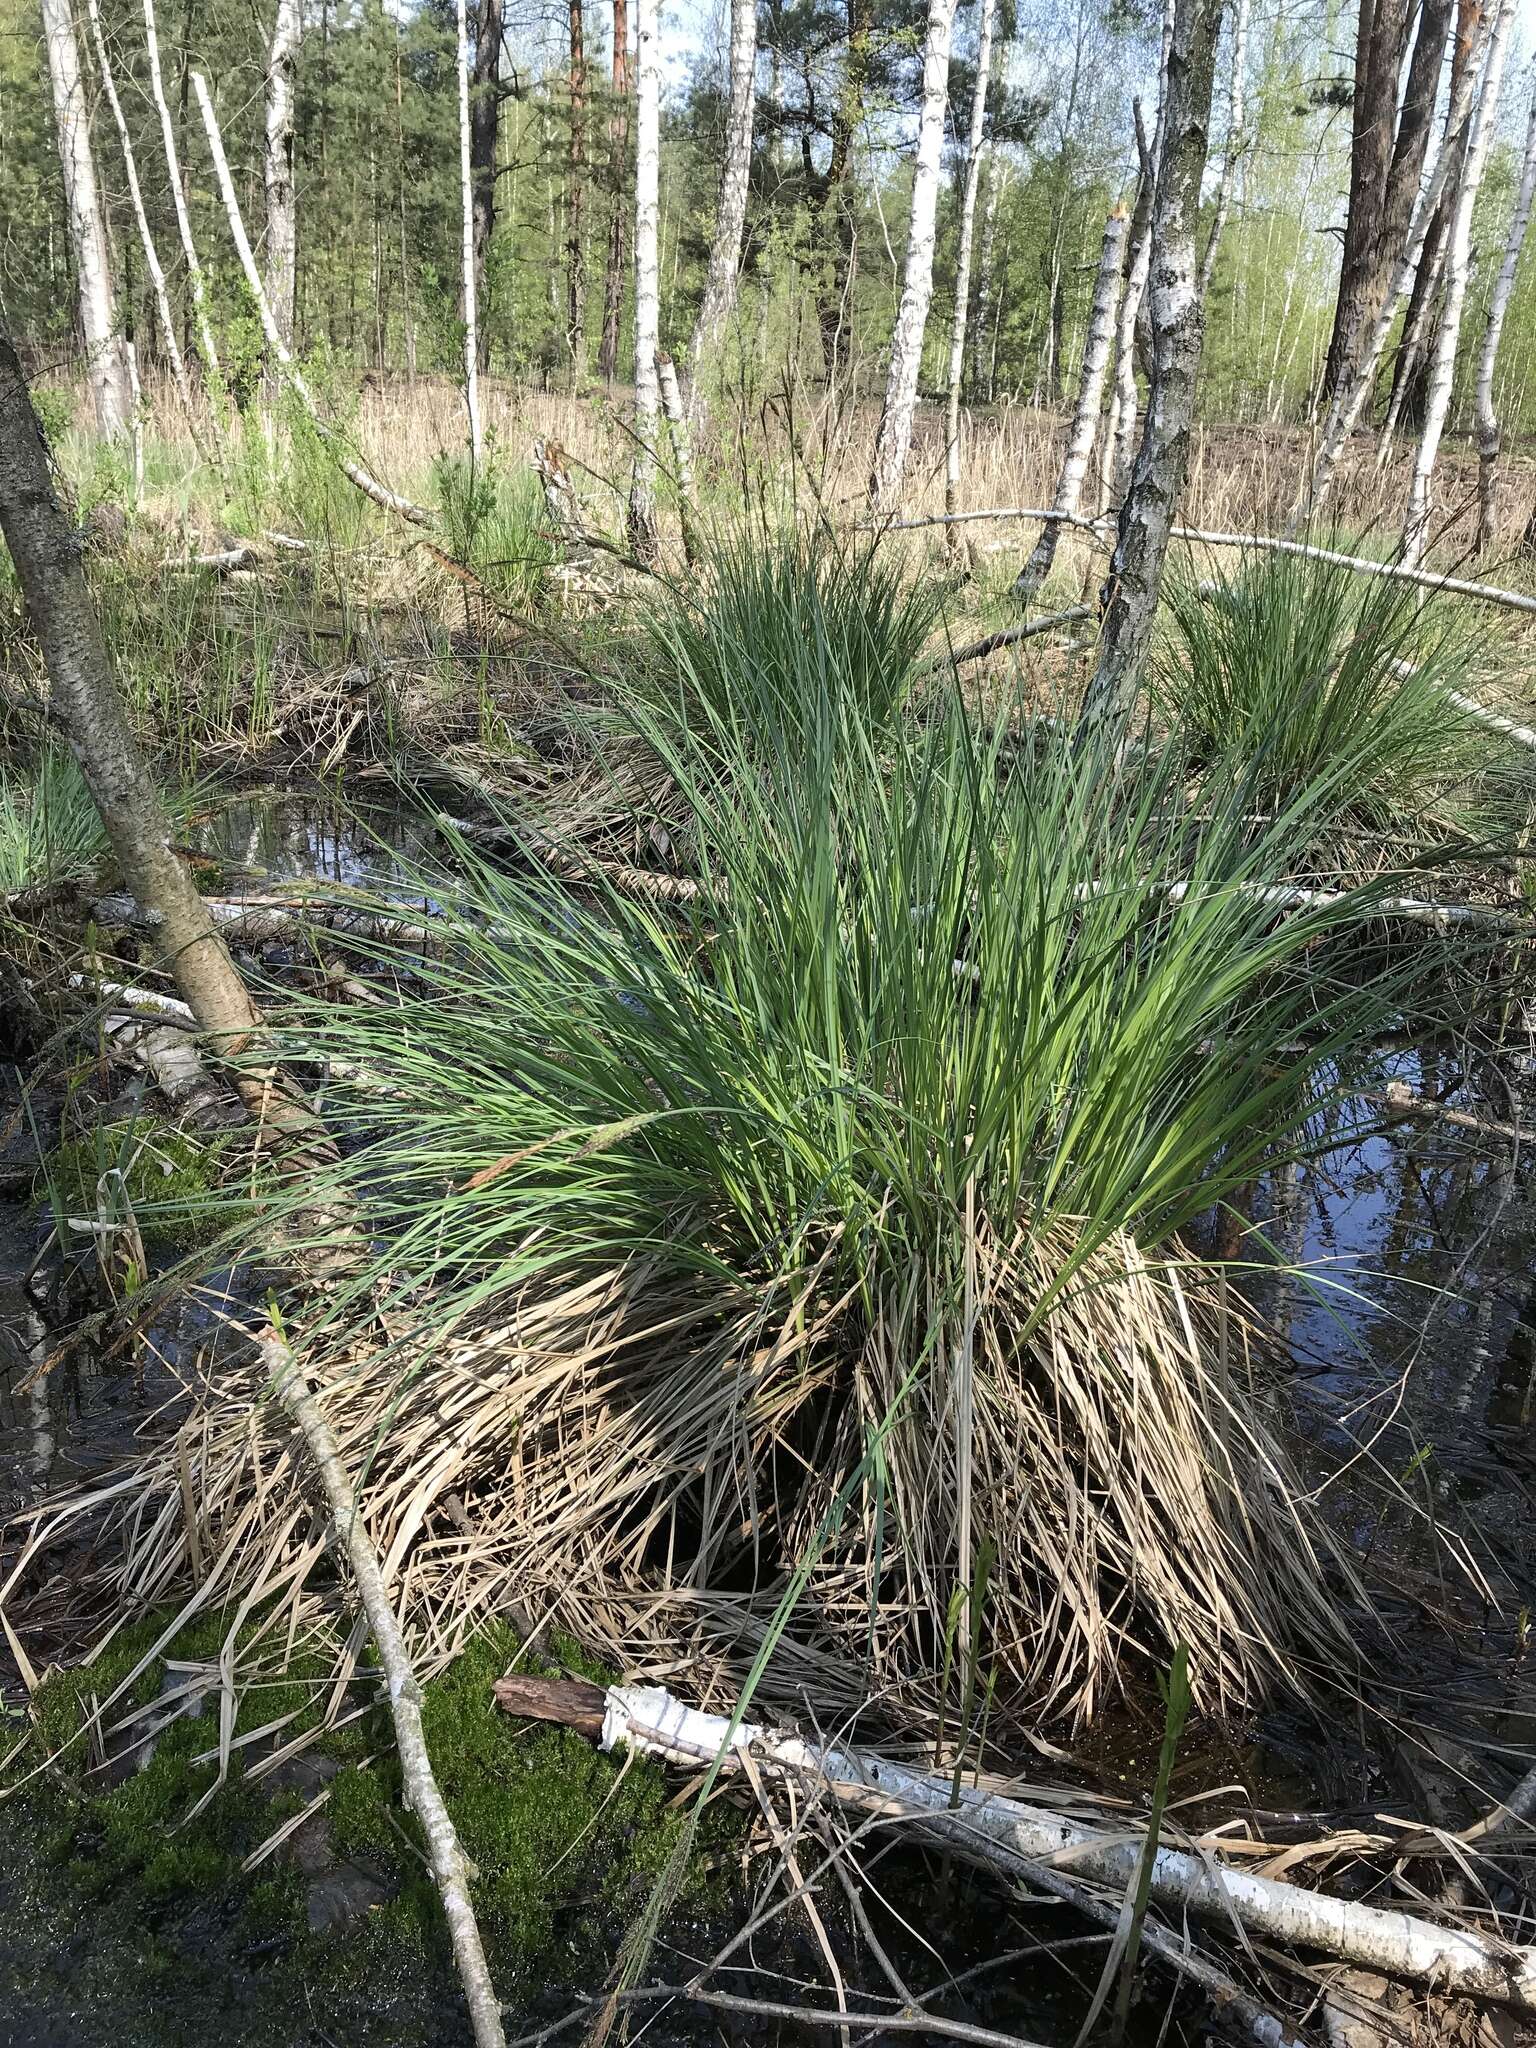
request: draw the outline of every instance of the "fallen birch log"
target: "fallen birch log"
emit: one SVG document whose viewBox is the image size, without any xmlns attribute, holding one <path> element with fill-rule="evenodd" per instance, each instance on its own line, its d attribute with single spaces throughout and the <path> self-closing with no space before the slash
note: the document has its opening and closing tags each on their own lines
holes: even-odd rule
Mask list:
<svg viewBox="0 0 1536 2048">
<path fill-rule="evenodd" d="M 426 1838 L 429 1862 L 441 1896 L 455 1959 L 478 2048 L 506 2048 L 500 2005 L 493 1987 L 469 1893 L 469 1866 L 434 1775 L 422 1728 L 422 1693 L 385 1586 L 380 1562 L 364 1529 L 359 1507 L 334 1437 L 286 1341 L 270 1326 L 258 1337 L 258 1348 L 275 1394 L 303 1436 L 323 1486 L 335 1535 L 345 1552 L 375 1643 L 386 1681 L 407 1806 L 416 1814 Z"/>
<path fill-rule="evenodd" d="M 253 946 L 278 943 L 318 931 L 358 938 L 418 946 L 442 944 L 442 930 L 418 917 L 396 917 L 372 907 L 307 895 L 287 899 L 275 897 L 203 898 L 213 924 L 228 942 Z M 155 921 L 153 914 L 124 893 L 98 898 L 91 908 L 97 923 L 110 928 L 149 929 Z"/>
<path fill-rule="evenodd" d="M 660 1687 L 582 1688 L 579 1724 L 589 1728 L 600 1709 L 599 1739 L 605 1751 L 621 1747 L 693 1770 L 722 1758 L 731 1769 L 746 1764 L 825 1790 L 839 1803 L 889 1818 L 976 1860 L 1015 1869 L 1021 1862 L 1127 1891 L 1145 1847 L 1139 1830 L 1113 1831 L 1001 1795 L 961 1785 L 957 1801 L 953 1776 L 930 1774 L 864 1751 L 810 1741 L 794 1733 L 692 1709 Z M 1195 1849 L 1159 1847 L 1152 1863 L 1151 1896 L 1162 1906 L 1241 1928 L 1245 1933 L 1290 1947 L 1322 1951 L 1361 1967 L 1433 1985 L 1449 1994 L 1491 2000 L 1536 2014 L 1536 1952 L 1404 1913 L 1333 1897 L 1220 1864 L 1220 1838 L 1207 1838 Z M 495 1697 L 509 1712 L 563 1721 L 572 1710 L 568 1687 L 540 1713 L 535 1681 L 516 1679 L 498 1683 Z"/>
</svg>

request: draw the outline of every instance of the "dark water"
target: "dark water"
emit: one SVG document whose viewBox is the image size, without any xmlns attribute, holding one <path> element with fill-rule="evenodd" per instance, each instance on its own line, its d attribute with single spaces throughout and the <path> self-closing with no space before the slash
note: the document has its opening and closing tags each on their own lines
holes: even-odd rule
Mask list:
<svg viewBox="0 0 1536 2048">
<path fill-rule="evenodd" d="M 1400 1657 L 1384 1694 L 1409 1755 L 1399 1755 L 1389 1726 L 1323 1731 L 1263 1718 L 1192 1767 L 1204 1783 L 1235 1773 L 1261 1804 L 1312 1803 L 1341 1815 L 1430 1797 L 1417 1777 L 1431 1724 L 1453 1743 L 1452 1778 L 1496 1793 L 1536 1747 L 1536 1661 L 1526 1670 L 1526 1622 L 1536 1600 L 1536 1212 L 1531 1158 L 1436 1121 L 1367 1129 L 1379 1113 L 1359 1103 L 1338 1111 L 1314 1158 L 1253 1191 L 1250 1293 L 1290 1362 L 1286 1392 L 1309 1474 L 1315 1460 L 1328 1511 L 1383 1571 Z M 276 2005 L 233 1934 L 190 1956 L 177 1992 L 155 1995 L 134 1959 L 135 1924 L 82 1930 L 22 1830 L 0 1845 L 0 1981 L 0 2048 L 71 2042 L 294 2040 L 421 2041 L 462 2039 L 457 2020 L 401 1982 L 312 2024 L 286 1986 Z M 18 1195 L 14 1172 L 0 1214 L 0 1515 L 117 1462 L 178 1396 L 181 1372 L 216 1336 L 217 1318 L 205 1304 L 183 1302 L 154 1328 L 130 1372 L 83 1346 L 43 1377 L 35 1372 L 60 1339 L 26 1280 L 48 1226 Z M 361 826 L 325 804 L 231 804 L 199 829 L 198 848 L 224 864 L 230 890 L 315 876 L 390 891 L 432 850 L 430 828 L 383 807 Z M 1392 1078 L 1488 1120 L 1536 1125 L 1536 1076 L 1528 1053 L 1464 1063 L 1454 1051 L 1432 1047 L 1392 1055 L 1370 1079 L 1378 1092 Z M 1035 1972 L 1027 1995 L 1010 1972 L 956 2014 L 1054 2043 L 1071 2041 L 1083 1998 L 1070 1976 Z M 945 1938 L 967 1955 L 1001 1938 L 995 1904 L 969 1894 L 949 1906 Z M 1111 1730 L 1100 1775 L 1142 1786 L 1158 1729 Z M 1092 1986 L 1099 1952 L 1088 1948 L 1065 1965 Z M 1263 1276 L 1273 1253 L 1303 1268 L 1302 1279 Z M 107 1972 L 72 1964 L 94 1940 Z M 657 2029 L 666 2042 L 695 2038 L 682 2020 Z M 1145 2039 L 1155 2039 L 1163 2014 L 1145 2012 Z"/>
</svg>

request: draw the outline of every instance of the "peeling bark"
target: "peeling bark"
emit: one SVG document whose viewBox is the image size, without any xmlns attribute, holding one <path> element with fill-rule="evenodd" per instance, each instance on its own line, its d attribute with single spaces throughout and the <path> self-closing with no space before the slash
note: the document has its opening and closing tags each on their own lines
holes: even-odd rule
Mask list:
<svg viewBox="0 0 1536 2048">
<path fill-rule="evenodd" d="M 937 207 L 955 0 L 929 0 L 923 71 L 923 98 L 916 149 L 905 274 L 892 340 L 891 359 L 870 484 L 870 503 L 878 512 L 892 509 L 900 497 L 910 445 L 925 331 L 932 292 Z"/>
<path fill-rule="evenodd" d="M 106 441 L 122 439 L 131 429 L 134 405 L 127 346 L 119 328 L 117 303 L 111 274 L 107 224 L 101 205 L 90 135 L 89 116 L 70 0 L 42 0 L 42 17 L 70 239 L 75 265 L 78 315 L 97 430 Z"/>
<path fill-rule="evenodd" d="M 1145 428 L 1119 524 L 1106 590 L 1099 656 L 1082 712 L 1082 726 L 1126 713 L 1134 698 L 1151 632 L 1174 514 L 1185 480 L 1203 338 L 1203 312 L 1198 283 L 1195 242 L 1200 192 L 1207 154 L 1215 51 L 1223 0 L 1175 0 L 1169 46 L 1150 242 L 1149 284 L 1152 334 L 1152 374 Z"/>
<path fill-rule="evenodd" d="M 705 290 L 692 335 L 687 364 L 689 375 L 688 418 L 694 430 L 700 429 L 708 411 L 702 372 L 721 342 L 736 308 L 748 198 L 754 121 L 757 36 L 756 0 L 732 0 L 729 62 L 730 92 L 725 155 Z"/>
<path fill-rule="evenodd" d="M 1501 450 L 1501 429 L 1494 399 L 1494 380 L 1502 332 L 1536 194 L 1536 92 L 1533 96 L 1527 123 L 1519 188 L 1499 271 L 1489 302 L 1485 331 L 1479 356 L 1476 383 L 1476 406 L 1479 459 L 1479 497 L 1477 551 L 1481 556 L 1492 548 L 1496 531 L 1498 466 Z"/>
</svg>

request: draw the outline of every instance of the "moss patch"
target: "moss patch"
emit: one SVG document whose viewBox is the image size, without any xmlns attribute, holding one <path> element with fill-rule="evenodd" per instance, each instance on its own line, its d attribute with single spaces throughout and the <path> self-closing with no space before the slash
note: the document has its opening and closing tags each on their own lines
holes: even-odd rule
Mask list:
<svg viewBox="0 0 1536 2048">
<path fill-rule="evenodd" d="M 147 1117 L 104 1123 L 64 1142 L 44 1161 L 38 1176 L 37 1195 L 74 1216 L 95 1216 L 100 1206 L 114 1219 L 130 1211 L 146 1246 L 177 1250 L 204 1243 L 250 1211 L 248 1196 L 229 1192 L 223 1185 L 229 1158 L 227 1147 Z"/>
</svg>

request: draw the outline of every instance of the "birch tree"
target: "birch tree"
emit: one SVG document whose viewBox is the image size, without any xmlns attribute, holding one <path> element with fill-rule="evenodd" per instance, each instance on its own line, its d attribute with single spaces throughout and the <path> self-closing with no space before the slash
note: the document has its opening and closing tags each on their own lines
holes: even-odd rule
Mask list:
<svg viewBox="0 0 1536 2048">
<path fill-rule="evenodd" d="M 1417 566 L 1426 551 L 1432 504 L 1432 479 L 1439 446 L 1450 408 L 1455 365 L 1470 265 L 1472 215 L 1496 123 L 1509 32 L 1516 0 L 1501 0 L 1490 36 L 1467 145 L 1446 254 L 1444 298 L 1430 359 L 1424 423 L 1416 453 L 1404 529 L 1404 557 L 1409 566 Z"/>
<path fill-rule="evenodd" d="M 483 444 L 478 385 L 479 350 L 477 330 L 477 288 L 469 83 L 470 55 L 466 0 L 456 0 L 457 56 L 462 238 L 462 281 L 464 320 L 464 391 L 471 459 L 477 468 L 482 460 Z"/>
<path fill-rule="evenodd" d="M 640 561 L 654 561 L 659 551 L 655 497 L 656 451 L 660 425 L 657 356 L 659 341 L 659 208 L 660 86 L 658 0 L 637 0 L 636 21 L 635 336 L 635 453 L 628 513 L 629 544 Z"/>
<path fill-rule="evenodd" d="M 296 285 L 296 232 L 294 176 L 294 91 L 296 56 L 301 29 L 300 0 L 277 0 L 274 28 L 267 54 L 264 119 L 263 177 L 265 200 L 265 282 L 267 294 L 285 347 L 293 347 Z"/>
<path fill-rule="evenodd" d="M 147 63 L 152 95 L 159 118 L 171 193 L 194 311 L 197 342 L 205 380 L 216 396 L 221 386 L 220 364 L 209 319 L 205 278 L 194 240 L 186 197 L 186 187 L 176 139 L 176 130 L 165 91 L 160 58 L 154 0 L 143 0 Z"/>
<path fill-rule="evenodd" d="M 1134 698 L 1153 625 L 1170 531 L 1187 470 L 1203 334 L 1196 247 L 1199 200 L 1206 160 L 1215 52 L 1224 0 L 1175 0 L 1169 37 L 1150 239 L 1149 285 L 1152 343 L 1151 382 L 1143 437 L 1119 520 L 1117 539 L 1108 575 L 1097 665 L 1084 703 L 1083 726 L 1124 715 Z"/>
<path fill-rule="evenodd" d="M 145 207 L 130 132 L 117 91 L 101 23 L 99 0 L 87 0 L 88 16 L 103 89 L 118 134 L 130 202 L 153 291 L 160 328 L 178 395 L 190 425 L 196 432 L 196 415 L 188 373 L 179 343 L 166 280 Z"/>
<path fill-rule="evenodd" d="M 1479 465 L 1478 524 L 1477 549 L 1480 555 L 1490 550 L 1494 542 L 1497 510 L 1498 466 L 1501 450 L 1501 430 L 1494 399 L 1494 380 L 1502 332 L 1536 194 L 1536 90 L 1533 90 L 1526 130 L 1519 187 L 1499 269 L 1489 303 L 1476 380 L 1476 410 Z"/>
<path fill-rule="evenodd" d="M 567 341 L 573 381 L 579 387 L 587 376 L 586 298 L 584 232 L 586 189 L 587 62 L 585 53 L 583 0 L 568 0 L 570 125 L 567 221 Z"/>
<path fill-rule="evenodd" d="M 1247 38 L 1251 0 L 1236 0 L 1232 17 L 1231 62 L 1226 136 L 1215 210 L 1201 266 L 1199 282 L 1202 298 L 1208 294 L 1220 244 L 1230 212 L 1238 167 L 1245 149 Z"/>
<path fill-rule="evenodd" d="M 42 0 L 42 16 L 70 241 L 76 276 L 77 308 L 97 431 L 108 442 L 128 434 L 135 411 L 128 349 L 119 328 L 116 299 L 111 272 L 107 228 L 101 206 L 71 0 Z"/>
<path fill-rule="evenodd" d="M 1046 521 L 1033 551 L 1014 583 L 1014 597 L 1024 606 L 1032 600 L 1051 570 L 1063 521 L 1076 516 L 1098 426 L 1104 383 L 1114 328 L 1128 221 L 1128 210 L 1122 203 L 1113 209 L 1106 224 L 1082 359 L 1078 394 L 1052 508 L 1062 518 Z"/>
<path fill-rule="evenodd" d="M 729 59 L 730 88 L 725 155 L 705 289 L 689 346 L 689 426 L 696 435 L 708 411 L 702 372 L 724 336 L 736 308 L 748 198 L 754 123 L 757 40 L 757 0 L 731 0 Z M 989 15 L 993 0 L 983 0 Z"/>
<path fill-rule="evenodd" d="M 984 153 L 986 108 L 991 79 L 991 61 L 995 0 L 982 0 L 974 91 L 971 106 L 956 265 L 955 296 L 948 369 L 945 450 L 945 511 L 952 515 L 959 510 L 960 456 L 960 406 L 964 368 L 973 238 L 977 198 Z M 950 528 L 952 552 L 957 529 Z"/>
<path fill-rule="evenodd" d="M 1153 213 L 1157 165 L 1160 160 L 1167 94 L 1167 72 L 1174 27 L 1174 0 L 1164 0 L 1160 31 L 1157 114 L 1152 142 L 1146 141 L 1140 103 L 1133 106 L 1138 152 L 1142 166 L 1141 183 L 1132 220 L 1129 265 L 1116 328 L 1115 381 L 1110 424 L 1106 431 L 1106 460 L 1110 462 L 1110 495 L 1116 504 L 1122 503 L 1129 486 L 1139 406 L 1135 369 L 1136 336 L 1152 258 Z"/>
<path fill-rule="evenodd" d="M 991 306 L 998 217 L 1002 193 L 1007 181 L 1007 164 L 998 158 L 995 146 L 985 156 L 987 191 L 980 242 L 975 318 L 970 337 L 971 383 L 974 394 L 984 402 L 991 402 L 992 384 L 989 372 L 988 329 Z"/>
<path fill-rule="evenodd" d="M 629 130 L 628 0 L 612 0 L 612 41 L 611 78 L 613 105 L 609 126 L 609 169 L 612 192 L 608 253 L 605 271 L 603 322 L 598 365 L 600 374 L 610 385 L 616 377 L 626 260 Z"/>
<path fill-rule="evenodd" d="M 915 155 L 905 275 L 894 327 L 888 377 L 870 482 L 870 503 L 877 514 L 891 511 L 900 496 L 910 446 L 924 337 L 932 293 L 936 219 L 955 0 L 930 0 L 924 53 L 922 103 Z"/>
</svg>

